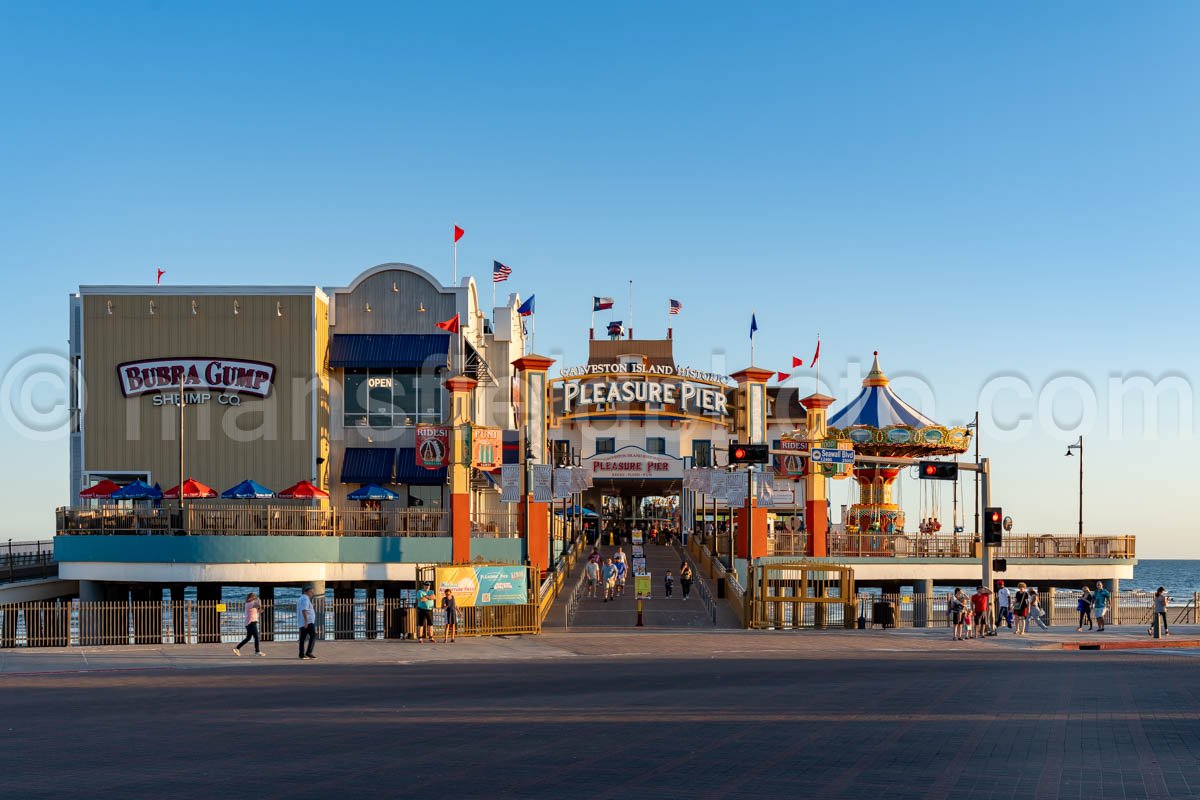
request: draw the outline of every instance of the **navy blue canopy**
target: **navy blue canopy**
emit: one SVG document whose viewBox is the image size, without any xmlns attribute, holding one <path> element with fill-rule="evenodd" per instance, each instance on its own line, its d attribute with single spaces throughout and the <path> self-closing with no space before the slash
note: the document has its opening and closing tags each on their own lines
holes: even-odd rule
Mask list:
<svg viewBox="0 0 1200 800">
<path fill-rule="evenodd" d="M 139 478 L 112 493 L 109 499 L 116 500 L 160 500 L 163 496 L 163 491 L 155 486 L 151 486 Z"/>
<path fill-rule="evenodd" d="M 374 484 L 369 484 L 348 494 L 348 499 L 355 501 L 393 501 L 399 499 L 399 495 L 385 487 Z"/>
<path fill-rule="evenodd" d="M 222 492 L 220 496 L 225 499 L 262 499 L 275 497 L 275 493 L 266 487 L 252 480 L 248 479 Z"/>
</svg>

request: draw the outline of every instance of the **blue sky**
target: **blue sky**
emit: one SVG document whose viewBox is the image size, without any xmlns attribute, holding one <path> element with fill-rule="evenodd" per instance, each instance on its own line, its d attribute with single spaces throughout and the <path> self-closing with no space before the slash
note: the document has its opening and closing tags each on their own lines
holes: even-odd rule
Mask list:
<svg viewBox="0 0 1200 800">
<path fill-rule="evenodd" d="M 720 349 L 730 370 L 746 365 L 748 314 L 758 311 L 758 363 L 783 368 L 793 351 L 807 359 L 820 330 L 826 378 L 879 349 L 889 373 L 918 375 L 933 388 L 938 420 L 962 422 L 973 413 L 983 386 L 998 375 L 1018 376 L 1038 394 L 1055 377 L 1076 376 L 1096 388 L 1100 411 L 1088 429 L 1087 530 L 1137 533 L 1143 556 L 1200 556 L 1192 527 L 1194 409 L 1150 439 L 1135 424 L 1115 437 L 1108 428 L 1106 387 L 1112 376 L 1178 377 L 1194 385 L 1200 46 L 1200 9 L 1191 4 L 855 4 L 668 4 L 411 6 L 299 4 L 246 5 L 144 3 L 85 8 L 9 7 L 0 23 L 0 270 L 14 284 L 0 356 L 5 369 L 27 353 L 65 350 L 67 294 L 80 283 L 145 283 L 161 265 L 169 283 L 344 283 L 384 261 L 408 261 L 449 278 L 449 224 L 465 226 L 459 267 L 485 277 L 494 257 L 513 267 L 512 290 L 538 294 L 538 346 L 574 363 L 582 358 L 591 294 L 623 296 L 634 278 L 637 333 L 662 334 L 668 296 L 685 302 L 675 322 L 679 361 L 705 367 Z M 1037 425 L 1015 441 L 982 440 L 996 467 L 996 495 L 1024 531 L 1074 531 L 1077 473 L 1061 452 L 1068 435 Z M 0 480 L 19 509 L 0 522 L 0 537 L 45 538 L 66 491 L 66 441 L 31 442 L 0 421 Z M 1079 412 L 1068 391 L 1050 409 L 1069 423 Z M 1000 414 L 1010 422 L 1022 407 L 1009 401 Z"/>
</svg>

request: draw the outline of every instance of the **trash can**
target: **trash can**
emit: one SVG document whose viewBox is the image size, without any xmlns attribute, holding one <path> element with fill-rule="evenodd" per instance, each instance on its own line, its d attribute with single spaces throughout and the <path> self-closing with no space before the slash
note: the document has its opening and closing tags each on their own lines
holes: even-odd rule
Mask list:
<svg viewBox="0 0 1200 800">
<path fill-rule="evenodd" d="M 716 582 L 717 598 L 722 599 L 726 599 L 726 579 L 723 577 L 719 577 Z"/>
<path fill-rule="evenodd" d="M 892 628 L 896 627 L 897 619 L 897 608 L 896 603 L 887 601 L 877 601 L 873 603 L 873 624 L 880 624 L 885 628 Z"/>
</svg>

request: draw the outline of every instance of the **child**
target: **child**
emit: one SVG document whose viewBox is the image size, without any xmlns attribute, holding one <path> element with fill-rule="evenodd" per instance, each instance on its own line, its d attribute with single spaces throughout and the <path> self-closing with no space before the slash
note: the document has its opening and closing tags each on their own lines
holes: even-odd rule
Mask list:
<svg viewBox="0 0 1200 800">
<path fill-rule="evenodd" d="M 670 570 L 665 573 L 664 579 L 665 593 L 666 598 L 672 596 L 673 585 L 674 579 Z"/>
</svg>

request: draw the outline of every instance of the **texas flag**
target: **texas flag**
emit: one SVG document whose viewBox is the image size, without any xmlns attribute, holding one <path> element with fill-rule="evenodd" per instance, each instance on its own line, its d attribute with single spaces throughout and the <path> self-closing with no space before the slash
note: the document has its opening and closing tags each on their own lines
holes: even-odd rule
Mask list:
<svg viewBox="0 0 1200 800">
<path fill-rule="evenodd" d="M 532 316 L 535 312 L 535 296 L 531 295 L 518 309 L 518 313 L 522 316 Z"/>
<path fill-rule="evenodd" d="M 460 329 L 459 320 L 459 315 L 456 313 L 453 317 L 447 320 L 435 323 L 436 327 L 454 334 L 458 334 Z"/>
<path fill-rule="evenodd" d="M 593 296 L 593 311 L 611 309 L 614 307 L 614 299 L 611 297 L 597 297 Z"/>
</svg>

